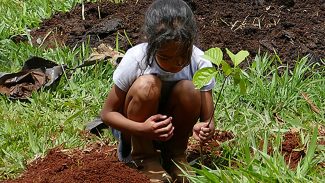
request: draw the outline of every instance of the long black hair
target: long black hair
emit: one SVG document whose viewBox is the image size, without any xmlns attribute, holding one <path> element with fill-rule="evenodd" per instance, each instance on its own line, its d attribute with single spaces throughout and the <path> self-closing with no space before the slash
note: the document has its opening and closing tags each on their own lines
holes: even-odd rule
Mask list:
<svg viewBox="0 0 325 183">
<path fill-rule="evenodd" d="M 148 42 L 146 64 L 151 66 L 152 61 L 161 45 L 167 42 L 172 40 L 181 43 L 182 47 L 181 49 L 184 51 L 184 55 L 189 63 L 192 53 L 192 49 L 195 38 L 196 40 L 197 29 L 195 20 L 194 15 L 190 7 L 182 0 L 155 0 L 150 6 L 146 12 L 145 16 L 144 27 L 144 33 Z"/>
</svg>

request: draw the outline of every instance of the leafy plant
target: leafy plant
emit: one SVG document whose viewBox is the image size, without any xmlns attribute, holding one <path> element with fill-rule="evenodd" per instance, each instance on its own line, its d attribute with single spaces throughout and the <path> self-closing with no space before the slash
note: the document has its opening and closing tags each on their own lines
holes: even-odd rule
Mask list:
<svg viewBox="0 0 325 183">
<path fill-rule="evenodd" d="M 232 76 L 234 79 L 234 84 L 237 85 L 239 84 L 241 93 L 246 93 L 246 86 L 243 75 L 243 71 L 240 69 L 239 64 L 245 60 L 249 55 L 249 51 L 240 51 L 236 54 L 232 53 L 231 51 L 226 48 L 226 51 L 231 60 L 233 64 L 232 68 L 223 58 L 223 53 L 221 49 L 217 47 L 208 49 L 204 53 L 203 58 L 207 59 L 217 66 L 217 68 L 213 67 L 202 68 L 195 73 L 193 78 L 193 82 L 196 88 L 199 89 L 206 85 L 209 81 L 217 76 L 219 68 L 221 67 L 223 75 L 225 76 L 214 107 L 213 111 L 215 111 L 216 107 L 218 103 L 228 77 Z M 203 144 L 201 144 L 200 148 L 201 156 L 201 160 L 203 160 L 202 150 Z M 211 122 L 214 115 L 214 112 L 213 113 L 207 125 L 208 127 Z"/>
<path fill-rule="evenodd" d="M 193 78 L 193 82 L 196 88 L 201 88 L 205 85 L 212 79 L 218 75 L 219 69 L 221 67 L 224 78 L 221 89 L 220 90 L 215 104 L 214 109 L 215 110 L 217 103 L 218 103 L 226 81 L 228 77 L 232 77 L 234 80 L 234 84 L 240 86 L 240 91 L 242 94 L 246 93 L 247 85 L 246 87 L 246 82 L 244 78 L 244 71 L 238 66 L 249 56 L 249 52 L 244 50 L 240 51 L 236 54 L 232 53 L 229 49 L 226 48 L 226 52 L 230 58 L 232 62 L 233 66 L 229 65 L 223 58 L 223 53 L 221 49 L 217 47 L 208 49 L 204 53 L 203 58 L 204 58 L 212 62 L 217 68 L 213 67 L 202 68 L 196 72 Z M 214 116 L 212 115 L 209 124 Z"/>
</svg>

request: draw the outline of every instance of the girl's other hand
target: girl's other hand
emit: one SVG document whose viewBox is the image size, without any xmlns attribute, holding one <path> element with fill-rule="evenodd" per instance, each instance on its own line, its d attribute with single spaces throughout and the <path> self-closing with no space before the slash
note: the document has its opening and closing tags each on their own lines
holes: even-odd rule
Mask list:
<svg viewBox="0 0 325 183">
<path fill-rule="evenodd" d="M 193 135 L 194 139 L 195 139 L 203 143 L 209 140 L 213 135 L 215 130 L 214 125 L 212 122 L 208 127 L 208 122 L 198 122 L 200 123 L 195 124 L 193 128 Z"/>
<path fill-rule="evenodd" d="M 142 135 L 152 139 L 162 141 L 166 141 L 170 139 L 173 135 L 174 127 L 172 124 L 172 117 L 168 117 L 165 115 L 157 114 L 148 118 L 143 124 L 143 128 L 142 130 L 144 134 Z"/>
</svg>

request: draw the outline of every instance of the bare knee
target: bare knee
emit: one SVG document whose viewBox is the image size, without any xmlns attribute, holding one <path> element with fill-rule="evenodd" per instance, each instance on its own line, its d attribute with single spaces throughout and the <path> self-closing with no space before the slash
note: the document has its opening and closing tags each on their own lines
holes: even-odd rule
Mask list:
<svg viewBox="0 0 325 183">
<path fill-rule="evenodd" d="M 159 78 L 153 75 L 144 75 L 140 77 L 134 82 L 129 91 L 128 94 L 130 94 L 134 101 L 135 98 L 136 99 L 143 102 L 144 101 L 159 101 L 161 88 L 161 82 Z"/>
<path fill-rule="evenodd" d="M 187 106 L 191 106 L 191 107 L 195 106 L 199 107 L 201 103 L 201 99 L 200 90 L 195 89 L 195 87 L 192 81 L 188 80 L 181 80 L 175 85 L 172 91 L 172 96 L 173 100 L 177 100 L 178 104 L 179 104 Z"/>
</svg>

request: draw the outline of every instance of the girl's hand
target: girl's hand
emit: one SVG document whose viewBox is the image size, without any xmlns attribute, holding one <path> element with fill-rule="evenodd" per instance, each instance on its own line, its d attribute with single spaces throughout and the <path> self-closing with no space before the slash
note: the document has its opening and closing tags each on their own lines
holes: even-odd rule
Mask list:
<svg viewBox="0 0 325 183">
<path fill-rule="evenodd" d="M 214 134 L 215 128 L 214 129 L 214 124 L 212 121 L 208 127 L 208 122 L 200 122 L 196 124 L 195 124 L 193 128 L 193 136 L 194 138 L 202 143 L 203 143 L 209 140 Z"/>
<path fill-rule="evenodd" d="M 173 132 L 174 128 L 172 124 L 172 117 L 168 117 L 165 115 L 157 114 L 148 118 L 143 124 L 143 129 L 142 129 L 144 133 L 143 136 L 145 136 L 151 139 L 162 141 L 166 141 L 170 139 L 173 136 Z"/>
</svg>

